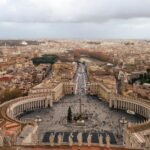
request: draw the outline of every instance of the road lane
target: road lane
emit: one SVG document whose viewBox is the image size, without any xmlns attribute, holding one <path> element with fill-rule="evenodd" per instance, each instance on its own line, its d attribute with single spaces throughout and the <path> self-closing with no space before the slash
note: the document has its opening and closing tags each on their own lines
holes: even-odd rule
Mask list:
<svg viewBox="0 0 150 150">
<path fill-rule="evenodd" d="M 78 95 L 86 95 L 86 81 L 85 66 L 83 64 L 79 64 L 79 67 L 77 71 L 76 83 L 75 94 Z"/>
</svg>

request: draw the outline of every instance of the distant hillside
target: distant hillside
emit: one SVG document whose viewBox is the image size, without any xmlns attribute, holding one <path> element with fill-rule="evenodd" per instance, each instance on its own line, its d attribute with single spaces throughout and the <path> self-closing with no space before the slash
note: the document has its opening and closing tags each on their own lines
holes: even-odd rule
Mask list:
<svg viewBox="0 0 150 150">
<path fill-rule="evenodd" d="M 22 40 L 0 40 L 0 46 L 6 46 L 4 45 L 11 46 L 26 46 L 22 44 Z M 36 41 L 26 41 L 28 45 L 39 45 L 40 42 Z"/>
</svg>

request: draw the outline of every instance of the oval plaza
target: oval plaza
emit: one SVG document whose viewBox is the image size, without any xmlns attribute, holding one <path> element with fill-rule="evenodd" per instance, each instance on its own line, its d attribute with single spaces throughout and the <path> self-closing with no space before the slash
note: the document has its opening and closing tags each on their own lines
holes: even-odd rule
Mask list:
<svg viewBox="0 0 150 150">
<path fill-rule="evenodd" d="M 45 82 L 32 88 L 29 92 L 28 96 L 16 98 L 0 105 L 1 129 L 3 132 L 6 124 L 12 124 L 4 130 L 10 129 L 10 127 L 15 127 L 18 131 L 8 137 L 11 137 L 7 141 L 9 145 L 22 145 L 26 146 L 33 145 L 47 145 L 51 147 L 63 145 L 71 146 L 76 145 L 80 147 L 85 146 L 109 147 L 134 148 L 150 148 L 150 106 L 148 101 L 144 99 L 119 95 L 113 92 L 102 83 L 88 81 L 87 66 L 81 63 L 69 63 L 64 65 L 66 65 L 67 71 L 72 70 L 68 73 L 59 75 L 57 80 L 52 78 Z M 67 124 L 65 118 L 69 107 L 72 107 L 72 113 L 79 114 L 92 114 L 92 117 L 73 124 Z M 52 76 L 56 75 L 58 70 L 62 67 L 62 63 L 56 63 L 54 69 L 57 70 Z M 0 133 L 1 146 L 4 145 L 4 134 Z M 112 121 L 109 126 L 106 119 L 111 120 Z M 120 127 L 120 129 L 115 128 L 115 121 L 117 127 Z M 42 133 L 43 137 L 39 137 Z M 112 120 L 113 118 L 118 120 Z M 120 142 L 119 139 L 123 139 Z M 91 124 L 91 127 L 88 125 Z"/>
</svg>

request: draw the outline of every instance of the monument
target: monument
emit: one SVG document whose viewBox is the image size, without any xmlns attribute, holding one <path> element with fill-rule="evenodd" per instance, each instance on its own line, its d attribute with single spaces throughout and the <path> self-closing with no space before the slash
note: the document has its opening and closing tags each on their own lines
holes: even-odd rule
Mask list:
<svg viewBox="0 0 150 150">
<path fill-rule="evenodd" d="M 54 134 L 52 132 L 49 138 L 50 144 L 50 146 L 54 146 Z"/>
<path fill-rule="evenodd" d="M 92 135 L 90 133 L 87 138 L 87 142 L 88 146 L 91 146 L 92 142 Z"/>
<path fill-rule="evenodd" d="M 103 146 L 103 136 L 100 134 L 98 138 L 99 142 L 99 146 Z"/>
<path fill-rule="evenodd" d="M 80 134 L 79 132 L 77 136 L 78 146 L 82 146 L 83 142 L 83 139 L 81 131 Z"/>
<path fill-rule="evenodd" d="M 106 137 L 106 145 L 109 149 L 110 145 L 110 136 L 108 134 Z"/>
<path fill-rule="evenodd" d="M 62 139 L 63 139 L 61 134 L 59 132 L 58 139 L 58 144 L 59 146 L 62 145 Z"/>
<path fill-rule="evenodd" d="M 73 144 L 73 137 L 72 132 L 69 136 L 69 146 L 72 146 Z"/>
</svg>

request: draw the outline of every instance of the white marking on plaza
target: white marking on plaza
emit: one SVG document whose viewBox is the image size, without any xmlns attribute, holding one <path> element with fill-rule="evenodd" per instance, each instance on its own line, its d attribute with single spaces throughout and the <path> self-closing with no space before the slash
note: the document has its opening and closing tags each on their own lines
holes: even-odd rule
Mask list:
<svg viewBox="0 0 150 150">
<path fill-rule="evenodd" d="M 78 84 L 78 80 L 79 76 L 77 75 L 76 83 L 75 94 L 77 94 Z"/>
<path fill-rule="evenodd" d="M 83 74 L 84 86 L 84 90 L 86 95 L 86 85 L 85 74 Z"/>
</svg>

